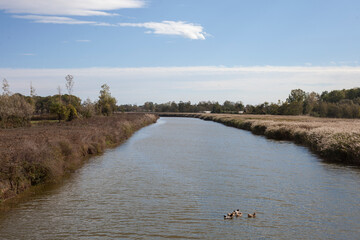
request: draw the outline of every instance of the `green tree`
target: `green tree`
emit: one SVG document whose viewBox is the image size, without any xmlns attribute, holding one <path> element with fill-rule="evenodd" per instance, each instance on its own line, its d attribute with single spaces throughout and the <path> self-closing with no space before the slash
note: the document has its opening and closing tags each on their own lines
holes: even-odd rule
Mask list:
<svg viewBox="0 0 360 240">
<path fill-rule="evenodd" d="M 310 114 L 312 111 L 315 105 L 319 100 L 319 95 L 317 93 L 313 92 L 309 93 L 311 94 L 306 94 L 306 97 L 304 103 L 304 109 L 303 113 L 306 114 Z"/>
<path fill-rule="evenodd" d="M 235 106 L 237 111 L 244 111 L 244 106 L 242 102 L 241 101 L 237 101 L 239 102 L 236 102 Z"/>
<path fill-rule="evenodd" d="M 71 121 L 77 118 L 78 118 L 78 114 L 77 111 L 73 105 L 69 104 L 68 104 L 66 108 L 67 108 L 68 114 L 67 119 L 65 120 L 70 121 Z"/>
<path fill-rule="evenodd" d="M 303 112 L 304 102 L 306 98 L 306 92 L 300 89 L 293 89 L 295 90 L 291 90 L 291 92 L 287 100 L 288 106 L 287 104 L 284 110 L 284 114 L 289 115 L 301 115 Z"/>
<path fill-rule="evenodd" d="M 143 108 L 144 106 L 144 110 L 149 112 L 153 112 L 155 109 L 153 102 L 145 102 Z"/>
<path fill-rule="evenodd" d="M 108 116 L 112 114 L 115 111 L 116 107 L 116 99 L 113 97 L 111 95 L 109 86 L 106 84 L 105 84 L 101 86 L 100 94 L 98 102 L 98 108 L 101 114 Z"/>
<path fill-rule="evenodd" d="M 280 114 L 279 113 L 279 105 L 274 103 L 271 103 L 269 106 L 269 112 L 267 113 L 274 115 Z"/>
<path fill-rule="evenodd" d="M 221 105 L 217 102 L 216 101 L 213 105 L 212 109 L 212 113 L 221 113 Z"/>
<path fill-rule="evenodd" d="M 345 95 L 347 96 L 344 96 L 348 99 L 351 99 L 352 100 L 356 98 L 360 97 L 360 88 L 354 88 L 352 89 L 346 90 Z"/>
<path fill-rule="evenodd" d="M 345 99 L 345 91 L 343 90 L 335 90 L 333 91 L 332 91 L 328 94 L 327 99 L 328 102 L 336 103 L 342 101 L 340 100 Z"/>
<path fill-rule="evenodd" d="M 69 111 L 68 108 L 60 103 L 53 103 L 50 108 L 50 112 L 56 114 L 58 118 L 58 121 L 65 120 L 67 119 L 69 115 Z"/>
<path fill-rule="evenodd" d="M 300 89 L 293 89 L 295 90 L 291 90 L 291 92 L 287 100 L 288 103 L 297 102 L 301 102 L 305 101 L 306 97 L 306 95 L 305 91 L 304 91 Z"/>
<path fill-rule="evenodd" d="M 284 111 L 284 114 L 287 115 L 301 115 L 303 112 L 303 102 L 299 102 L 295 101 L 293 102 L 292 102 L 286 105 L 286 107 Z"/>
</svg>

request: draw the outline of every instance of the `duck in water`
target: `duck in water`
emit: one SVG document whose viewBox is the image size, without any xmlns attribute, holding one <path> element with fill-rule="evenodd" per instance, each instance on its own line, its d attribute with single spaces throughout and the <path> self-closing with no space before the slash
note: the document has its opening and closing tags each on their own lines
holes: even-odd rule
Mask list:
<svg viewBox="0 0 360 240">
<path fill-rule="evenodd" d="M 242 214 L 238 208 L 237 210 L 234 210 L 233 214 L 234 213 L 236 217 L 241 217 L 242 215 Z"/>
<path fill-rule="evenodd" d="M 256 213 L 255 212 L 252 214 L 248 214 L 248 218 L 255 218 L 256 217 Z"/>
<path fill-rule="evenodd" d="M 234 213 L 227 213 L 227 215 L 224 215 L 224 219 L 232 219 L 234 215 Z"/>
</svg>

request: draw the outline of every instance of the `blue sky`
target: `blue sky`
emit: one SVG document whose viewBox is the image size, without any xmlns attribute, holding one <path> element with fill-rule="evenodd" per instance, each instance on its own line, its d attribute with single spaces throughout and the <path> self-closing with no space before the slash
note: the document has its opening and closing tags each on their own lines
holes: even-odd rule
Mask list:
<svg viewBox="0 0 360 240">
<path fill-rule="evenodd" d="M 300 1 L 254 0 L 243 1 L 239 0 L 101 0 L 0 0 L 0 78 L 7 78 L 13 91 L 28 94 L 30 81 L 37 90 L 38 95 L 54 95 L 59 84 L 65 90 L 65 76 L 72 73 L 75 81 L 74 94 L 84 98 L 96 99 L 101 85 L 106 82 L 119 103 L 132 103 L 141 104 L 145 101 L 163 102 L 172 100 L 197 102 L 203 100 L 223 101 L 227 99 L 256 104 L 266 100 L 271 101 L 284 100 L 292 88 L 301 88 L 307 91 L 319 91 L 345 88 L 358 87 L 360 82 L 360 28 L 360 1 L 338 1 L 304 0 Z"/>
</svg>

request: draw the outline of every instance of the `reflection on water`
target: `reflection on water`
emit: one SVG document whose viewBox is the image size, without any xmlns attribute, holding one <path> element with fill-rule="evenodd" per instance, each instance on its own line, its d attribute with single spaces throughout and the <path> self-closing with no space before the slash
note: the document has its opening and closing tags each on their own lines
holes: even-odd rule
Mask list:
<svg viewBox="0 0 360 240">
<path fill-rule="evenodd" d="M 190 239 L 263 239 L 267 238 L 280 239 L 356 239 L 360 234 L 360 169 L 324 163 L 306 149 L 287 142 L 275 142 L 238 129 L 230 128 L 216 123 L 184 118 L 161 118 L 157 124 L 150 126 L 139 131 L 127 142 L 118 148 L 107 151 L 104 155 L 93 158 L 60 186 L 50 187 L 22 203 L 16 205 L 9 211 L 0 213 L 0 239 L 112 239 L 116 238 L 149 239 L 185 238 Z M 257 212 L 257 218 L 249 219 L 245 216 L 230 220 L 223 220 L 223 214 L 238 208 L 245 213 Z"/>
</svg>

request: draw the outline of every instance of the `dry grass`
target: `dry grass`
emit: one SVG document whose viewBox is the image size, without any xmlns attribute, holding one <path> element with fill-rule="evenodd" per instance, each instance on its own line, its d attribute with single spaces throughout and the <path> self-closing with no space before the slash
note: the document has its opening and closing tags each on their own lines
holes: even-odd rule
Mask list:
<svg viewBox="0 0 360 240">
<path fill-rule="evenodd" d="M 143 127 L 156 121 L 157 116 L 149 114 L 117 114 L 110 117 L 95 117 L 88 119 L 80 119 L 70 122 L 38 124 L 30 128 L 0 129 L 0 200 L 11 197 L 22 191 L 30 186 L 47 181 L 53 181 L 61 177 L 66 173 L 80 166 L 85 157 L 91 154 L 101 153 L 107 147 L 117 145 L 130 137 L 133 132 Z"/>
<path fill-rule="evenodd" d="M 327 160 L 360 165 L 360 120 L 348 119 L 317 118 L 306 116 L 284 116 L 262 115 L 242 115 L 220 114 L 177 114 L 169 113 L 167 114 L 160 114 L 160 116 L 172 116 L 195 117 L 207 120 L 215 121 L 230 126 L 251 131 L 256 134 L 264 135 L 269 138 L 281 140 L 288 140 L 308 146 L 312 150 Z"/>
</svg>

